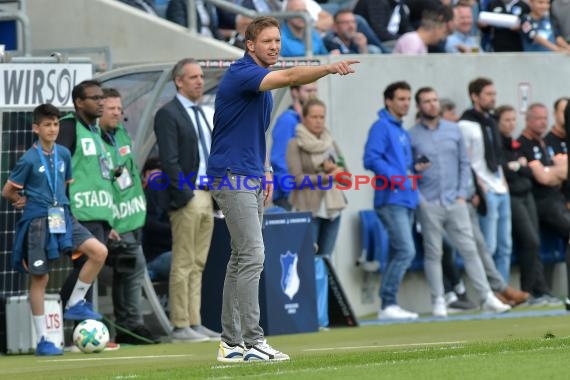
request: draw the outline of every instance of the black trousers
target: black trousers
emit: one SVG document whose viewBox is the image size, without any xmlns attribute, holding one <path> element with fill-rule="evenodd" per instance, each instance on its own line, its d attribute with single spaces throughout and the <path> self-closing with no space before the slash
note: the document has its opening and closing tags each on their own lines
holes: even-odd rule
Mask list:
<svg viewBox="0 0 570 380">
<path fill-rule="evenodd" d="M 536 200 L 537 213 L 540 225 L 554 232 L 562 238 L 568 241 L 570 237 L 570 210 L 567 210 L 565 198 L 561 192 L 556 196 L 552 196 L 545 198 Z M 568 251 L 568 244 L 565 257 L 567 272 L 570 274 L 570 254 Z M 567 296 L 570 296 L 570 276 L 569 274 L 567 281 Z"/>
<path fill-rule="evenodd" d="M 512 232 L 513 238 L 513 246 L 518 260 L 521 277 L 521 289 L 532 294 L 533 296 L 538 297 L 549 292 L 549 288 L 545 279 L 543 266 L 539 256 L 540 248 L 540 230 L 537 209 L 533 195 L 529 192 L 524 196 L 511 195 Z"/>
</svg>

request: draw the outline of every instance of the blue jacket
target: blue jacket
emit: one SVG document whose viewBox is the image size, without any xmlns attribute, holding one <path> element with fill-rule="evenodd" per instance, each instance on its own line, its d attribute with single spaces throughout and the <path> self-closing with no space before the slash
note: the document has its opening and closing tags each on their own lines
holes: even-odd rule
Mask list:
<svg viewBox="0 0 570 380">
<path fill-rule="evenodd" d="M 16 226 L 12 255 L 12 267 L 19 272 L 25 273 L 26 271 L 22 263 L 22 259 L 27 256 L 24 247 L 28 229 L 32 219 L 41 218 L 45 219 L 45 228 L 48 229 L 47 214 L 47 208 L 43 205 L 39 205 L 28 200 L 25 206 L 23 214 Z M 58 259 L 60 252 L 72 249 L 72 234 L 73 222 L 69 206 L 64 206 L 66 226 L 66 234 L 54 234 L 46 233 L 45 247 L 48 259 L 53 260 Z"/>
<path fill-rule="evenodd" d="M 286 189 L 282 189 L 280 185 L 280 181 L 289 174 L 288 171 L 286 159 L 287 147 L 290 140 L 295 137 L 296 126 L 301 122 L 300 115 L 291 107 L 280 115 L 275 123 L 272 132 L 272 146 L 270 156 L 271 164 L 274 170 L 274 175 L 275 181 L 274 185 L 273 200 L 284 198 L 287 199 L 291 191 Z"/>
<path fill-rule="evenodd" d="M 397 177 L 402 176 L 407 177 L 412 171 L 413 163 L 411 145 L 409 134 L 402 126 L 402 122 L 389 113 L 387 109 L 383 109 L 378 112 L 379 118 L 371 127 L 365 147 L 363 162 L 365 168 L 386 179 L 386 184 L 382 178 L 376 181 L 377 187 L 384 188 L 383 190 L 375 190 L 374 201 L 374 207 L 378 208 L 385 205 L 396 205 L 416 209 L 418 202 L 418 192 L 412 188 L 412 181 L 408 179 L 403 185 L 399 185 Z"/>
</svg>

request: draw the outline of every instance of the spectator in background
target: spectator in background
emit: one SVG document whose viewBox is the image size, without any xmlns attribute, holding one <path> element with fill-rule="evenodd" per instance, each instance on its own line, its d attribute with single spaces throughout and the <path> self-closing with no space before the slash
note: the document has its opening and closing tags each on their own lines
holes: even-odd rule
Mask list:
<svg viewBox="0 0 570 380">
<path fill-rule="evenodd" d="M 304 39 L 305 33 L 305 28 L 311 28 L 312 47 L 314 55 L 325 55 L 329 53 L 324 44 L 318 32 L 310 25 L 305 25 L 305 20 L 300 17 L 294 17 L 286 20 L 281 26 L 281 56 L 286 57 L 292 57 L 305 56 L 306 50 Z M 286 11 L 296 11 L 307 12 L 305 0 L 288 0 Z"/>
<path fill-rule="evenodd" d="M 118 0 L 123 3 L 131 6 L 151 15 L 157 16 L 158 15 L 153 2 L 152 0 Z"/>
<path fill-rule="evenodd" d="M 530 52 L 561 51 L 570 51 L 570 46 L 563 37 L 556 34 L 559 32 L 553 29 L 549 14 L 550 6 L 550 0 L 529 0 L 530 13 L 521 16 L 521 25 L 520 29 L 522 34 L 523 47 L 524 51 Z"/>
<path fill-rule="evenodd" d="M 156 135 L 162 169 L 171 182 L 165 191 L 161 191 L 162 206 L 168 210 L 172 231 L 172 259 L 169 283 L 169 298 L 170 318 L 174 327 L 172 334 L 173 339 L 182 342 L 198 342 L 210 339 L 219 339 L 220 335 L 201 324 L 201 307 L 202 275 L 207 259 L 214 227 L 212 196 L 200 180 L 206 173 L 207 161 L 210 153 L 211 137 L 211 122 L 200 105 L 204 89 L 204 75 L 200 66 L 194 59 L 186 58 L 176 63 L 172 70 L 172 78 L 177 90 L 176 96 L 157 111 L 154 121 L 154 131 Z M 189 182 L 193 184 L 194 188 L 187 186 Z M 181 173 L 185 179 L 181 180 Z"/>
<path fill-rule="evenodd" d="M 441 118 L 448 121 L 456 123 L 458 122 L 460 117 L 459 116 L 456 112 L 456 104 L 451 100 L 447 98 L 440 99 L 441 114 Z"/>
<path fill-rule="evenodd" d="M 124 268 L 120 265 L 113 265 L 112 297 L 115 322 L 124 329 L 129 331 L 118 330 L 115 339 L 115 343 L 140 344 L 158 343 L 159 339 L 152 334 L 144 325 L 141 304 L 143 283 L 146 271 L 146 263 L 140 242 L 140 229 L 144 225 L 146 216 L 146 209 L 134 207 L 129 212 L 115 218 L 112 225 L 115 231 L 119 233 L 120 240 L 112 239 L 116 242 L 120 241 L 125 243 L 118 252 L 110 253 L 117 255 L 127 255 L 134 261 L 131 268 Z M 112 155 L 115 166 L 113 185 L 115 189 L 115 205 L 145 204 L 145 200 L 142 185 L 134 159 L 131 139 L 122 123 L 123 115 L 122 101 L 120 93 L 112 88 L 104 88 L 103 93 L 104 101 L 103 112 L 99 120 L 99 124 L 106 151 Z M 145 339 L 140 339 L 130 333 L 140 336 Z"/>
<path fill-rule="evenodd" d="M 147 159 L 143 167 L 143 182 L 144 192 L 147 203 L 147 215 L 143 231 L 143 249 L 147 264 L 148 273 L 152 281 L 168 281 L 171 268 L 172 252 L 172 234 L 169 217 L 167 211 L 161 206 L 158 191 L 149 186 L 149 181 L 154 181 L 153 173 L 161 173 L 161 168 L 160 159 L 155 156 Z"/>
<path fill-rule="evenodd" d="M 313 21 L 313 27 L 321 34 L 331 31 L 333 24 L 333 18 L 331 14 L 325 10 L 314 0 L 306 0 L 305 5 L 306 5 L 306 9 L 310 14 Z M 284 0 L 282 3 L 282 8 L 284 11 L 288 10 L 288 6 L 289 0 Z"/>
<path fill-rule="evenodd" d="M 472 168 L 485 195 L 487 210 L 486 215 L 480 217 L 481 228 L 487 244 L 487 250 L 493 257 L 497 268 L 507 283 L 509 279 L 512 249 L 510 200 L 507 185 L 502 168 L 502 149 L 499 131 L 495 120 L 490 114 L 495 109 L 496 92 L 493 82 L 486 78 L 477 78 L 469 83 L 468 91 L 473 107 L 463 113 L 459 122 L 459 126 L 463 133 Z"/>
<path fill-rule="evenodd" d="M 460 2 L 453 8 L 454 12 L 454 19 L 455 29 L 453 33 L 447 37 L 445 49 L 447 53 L 464 53 L 479 52 L 480 47 L 476 37 L 472 35 L 473 21 L 473 14 L 471 5 Z"/>
<path fill-rule="evenodd" d="M 566 140 L 565 120 L 565 116 L 564 112 L 567 106 L 569 98 L 564 97 L 557 99 L 554 103 L 554 125 L 544 138 L 544 141 L 549 148 L 549 153 L 552 157 L 557 154 L 568 154 L 568 148 Z M 570 204 L 570 182 L 565 180 L 562 186 L 562 192 L 565 196 L 567 208 Z"/>
<path fill-rule="evenodd" d="M 522 156 L 525 157 L 532 174 L 533 192 L 540 226 L 550 229 L 567 242 L 570 236 L 570 211 L 566 208 L 565 199 L 560 190 L 560 186 L 567 177 L 568 159 L 566 154 L 551 155 L 543 137 L 548 128 L 548 109 L 544 104 L 534 103 L 529 106 L 526 115 L 526 126 L 518 140 Z M 567 252 L 566 257 L 567 272 L 570 267 L 570 256 Z M 570 296 L 570 279 L 568 283 L 567 296 Z M 550 299 L 551 303 L 556 303 L 556 299 Z M 570 303 L 567 298 L 566 303 L 568 309 Z"/>
<path fill-rule="evenodd" d="M 289 143 L 287 149 L 287 163 L 288 169 L 297 184 L 306 183 L 305 178 L 309 178 L 312 186 L 304 186 L 300 189 L 292 189 L 290 200 L 294 211 L 312 211 L 312 231 L 313 241 L 317 246 L 315 266 L 317 293 L 317 307 L 319 326 L 325 328 L 329 325 L 328 310 L 328 279 L 322 257 L 331 257 L 339 230 L 342 210 L 346 207 L 346 200 L 342 191 L 336 188 L 334 179 L 337 174 L 346 170 L 342 153 L 325 125 L 326 108 L 323 102 L 317 99 L 311 99 L 303 106 L 302 117 L 302 123 L 297 126 L 295 136 Z"/>
<path fill-rule="evenodd" d="M 197 27 L 198 33 L 203 36 L 219 39 L 223 39 L 218 27 L 218 16 L 216 7 L 202 0 L 195 0 L 196 5 L 197 19 L 198 26 Z M 166 19 L 188 28 L 187 0 L 170 0 L 166 10 Z"/>
<path fill-rule="evenodd" d="M 405 33 L 414 31 L 409 21 L 409 8 L 402 0 L 359 0 L 356 4 L 353 10 L 355 14 L 360 15 L 365 18 L 368 23 L 384 46 L 388 48 L 392 48 L 397 39 Z"/>
<path fill-rule="evenodd" d="M 503 169 L 509 186 L 512 217 L 512 231 L 514 250 L 517 255 L 521 277 L 520 278 L 521 290 L 530 293 L 529 305 L 539 305 L 553 303 L 561 304 L 559 300 L 550 296 L 550 291 L 545 278 L 543 266 L 539 255 L 540 249 L 540 230 L 536 206 L 532 191 L 533 187 L 532 180 L 532 172 L 528 166 L 528 161 L 521 151 L 522 145 L 513 137 L 513 133 L 516 128 L 516 110 L 511 106 L 505 105 L 497 108 L 495 114 L 501 134 L 504 160 L 503 161 Z"/>
<path fill-rule="evenodd" d="M 431 11 L 425 11 L 422 17 L 422 20 L 420 26 L 417 31 L 405 33 L 397 41 L 393 51 L 394 54 L 428 54 L 428 45 L 432 45 L 443 39 L 447 33 L 447 28 L 442 15 Z"/>
<path fill-rule="evenodd" d="M 442 267 L 442 241 L 444 232 L 463 257 L 466 271 L 472 282 L 484 310 L 494 312 L 504 312 L 510 309 L 510 305 L 505 305 L 495 297 L 485 276 L 485 271 L 476 246 L 471 224 L 471 220 L 466 201 L 471 174 L 464 141 L 458 126 L 440 118 L 440 108 L 437 93 L 431 87 L 423 87 L 416 92 L 415 98 L 420 114 L 420 123 L 410 130 L 411 143 L 414 162 L 414 170 L 421 173 L 418 184 L 421 201 L 418 210 L 418 215 L 422 229 L 424 252 L 424 270 L 432 293 L 433 315 L 437 317 L 447 317 L 447 312 L 444 294 Z"/>
<path fill-rule="evenodd" d="M 286 153 L 289 142 L 295 135 L 295 129 L 301 121 L 302 107 L 311 99 L 317 97 L 318 88 L 316 83 L 311 83 L 303 85 L 290 87 L 290 93 L 292 101 L 292 105 L 279 116 L 276 121 L 272 130 L 272 142 L 270 156 L 271 164 L 274 170 L 274 175 L 276 179 L 273 196 L 273 203 L 277 206 L 281 207 L 288 211 L 292 210 L 288 199 L 290 192 L 288 189 L 283 189 L 280 185 L 281 179 L 289 174 L 286 161 Z"/>
<path fill-rule="evenodd" d="M 555 0 L 551 3 L 551 7 L 550 14 L 551 20 L 554 30 L 558 31 L 560 37 L 570 44 L 570 2 L 563 0 Z"/>
<path fill-rule="evenodd" d="M 367 54 L 369 50 L 367 38 L 364 34 L 357 31 L 357 25 L 355 17 L 351 10 L 341 10 L 334 15 L 334 22 L 333 31 L 328 33 L 323 40 L 326 48 L 331 52 L 338 52 L 341 54 Z M 381 51 L 379 50 L 375 52 L 381 53 Z"/>
<path fill-rule="evenodd" d="M 520 31 L 520 26 L 509 28 L 494 26 L 481 25 L 482 30 L 490 31 L 491 37 L 491 44 L 494 52 L 517 52 L 523 50 L 522 41 Z M 491 0 L 488 4 L 486 10 L 487 12 L 491 12 L 496 14 L 513 15 L 520 18 L 530 12 L 530 8 L 526 2 L 522 0 L 516 0 L 509 2 L 502 0 Z"/>
<path fill-rule="evenodd" d="M 397 298 L 397 293 L 404 276 L 416 254 L 412 232 L 413 216 L 418 203 L 418 193 L 412 186 L 411 181 L 406 181 L 404 185 L 392 182 L 396 175 L 406 177 L 412 169 L 413 165 L 409 135 L 403 126 L 403 117 L 407 115 L 410 105 L 411 89 L 408 83 L 399 81 L 389 84 L 384 91 L 385 108 L 381 109 L 378 114 L 378 120 L 374 122 L 369 132 L 364 151 L 363 165 L 367 170 L 371 170 L 376 175 L 384 177 L 384 181 L 378 180 L 374 196 L 374 207 L 388 233 L 390 249 L 389 261 L 386 269 L 382 276 L 380 290 L 381 308 L 378 314 L 378 319 L 417 319 L 419 314 L 405 310 L 398 305 Z"/>
</svg>

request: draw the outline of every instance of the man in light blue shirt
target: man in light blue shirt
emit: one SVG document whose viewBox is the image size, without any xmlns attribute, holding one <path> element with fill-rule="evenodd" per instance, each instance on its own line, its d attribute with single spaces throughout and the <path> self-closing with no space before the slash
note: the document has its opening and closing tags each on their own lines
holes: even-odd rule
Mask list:
<svg viewBox="0 0 570 380">
<path fill-rule="evenodd" d="M 503 312 L 509 310 L 510 306 L 501 303 L 494 295 L 486 278 L 485 272 L 475 244 L 468 207 L 466 203 L 467 189 L 471 173 L 462 134 L 456 124 L 440 119 L 440 106 L 437 94 L 433 88 L 423 87 L 416 92 L 415 98 L 420 115 L 420 123 L 413 128 L 410 133 L 415 170 L 421 170 L 422 175 L 418 182 L 420 197 L 418 216 L 422 229 L 424 252 L 424 267 L 427 280 L 431 290 L 434 317 L 447 317 L 447 311 L 445 303 L 441 261 L 442 255 L 442 240 L 444 231 L 453 245 L 460 249 L 460 253 L 463 257 L 466 271 L 477 293 L 483 309 L 492 312 Z"/>
<path fill-rule="evenodd" d="M 282 43 L 281 56 L 286 57 L 305 56 L 305 50 L 306 50 L 304 38 L 305 32 L 305 28 L 311 28 L 312 50 L 314 55 L 326 55 L 329 53 L 316 29 L 311 25 L 305 25 L 304 19 L 300 17 L 295 17 L 287 20 L 281 27 L 281 35 Z M 308 11 L 304 0 L 288 0 L 286 11 Z"/>
<path fill-rule="evenodd" d="M 471 6 L 463 3 L 459 3 L 454 8 L 454 18 L 453 22 L 456 30 L 450 35 L 447 38 L 445 46 L 445 51 L 448 53 L 460 53 L 479 52 L 480 48 L 479 42 L 472 32 L 473 20 L 473 12 Z"/>
</svg>

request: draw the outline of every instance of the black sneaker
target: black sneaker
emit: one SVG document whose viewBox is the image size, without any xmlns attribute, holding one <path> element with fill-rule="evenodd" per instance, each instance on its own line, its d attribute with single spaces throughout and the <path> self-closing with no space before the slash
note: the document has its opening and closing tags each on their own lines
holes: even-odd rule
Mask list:
<svg viewBox="0 0 570 380">
<path fill-rule="evenodd" d="M 567 311 L 570 311 L 570 299 L 567 297 L 565 300 L 565 307 Z"/>
<path fill-rule="evenodd" d="M 478 307 L 468 299 L 466 293 L 461 294 L 457 295 L 457 300 L 448 304 L 447 307 L 449 312 L 451 313 L 464 311 L 476 309 Z"/>
</svg>

